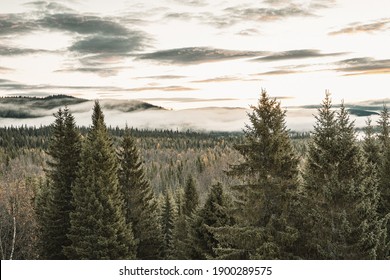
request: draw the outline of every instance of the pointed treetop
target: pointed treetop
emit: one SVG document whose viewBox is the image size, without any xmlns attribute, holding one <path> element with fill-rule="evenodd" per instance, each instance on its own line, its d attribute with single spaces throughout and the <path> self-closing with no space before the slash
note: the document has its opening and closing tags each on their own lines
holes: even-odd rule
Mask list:
<svg viewBox="0 0 390 280">
<path fill-rule="evenodd" d="M 92 128 L 95 129 L 99 128 L 100 127 L 105 127 L 104 119 L 104 115 L 101 108 L 100 104 L 98 100 L 95 100 L 94 106 L 93 108 L 92 121 L 93 125 Z"/>
</svg>

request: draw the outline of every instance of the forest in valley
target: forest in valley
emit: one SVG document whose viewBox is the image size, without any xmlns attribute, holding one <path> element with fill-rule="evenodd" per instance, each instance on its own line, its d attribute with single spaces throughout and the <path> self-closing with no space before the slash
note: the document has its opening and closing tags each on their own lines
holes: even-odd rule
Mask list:
<svg viewBox="0 0 390 280">
<path fill-rule="evenodd" d="M 42 259 L 46 260 L 87 259 L 99 260 L 116 259 L 162 260 L 179 259 L 334 259 L 390 259 L 390 114 L 385 104 L 376 123 L 368 119 L 362 138 L 357 136 L 357 130 L 344 104 L 333 106 L 330 94 L 326 94 L 314 117 L 315 125 L 310 133 L 290 132 L 286 125 L 286 113 L 279 102 L 262 90 L 258 103 L 252 107 L 242 133 L 236 133 L 125 129 L 108 127 L 99 100 L 94 103 L 90 127 L 79 127 L 70 109 L 66 106 L 55 112 L 51 126 L 33 127 L 0 127 L 0 259 Z"/>
</svg>

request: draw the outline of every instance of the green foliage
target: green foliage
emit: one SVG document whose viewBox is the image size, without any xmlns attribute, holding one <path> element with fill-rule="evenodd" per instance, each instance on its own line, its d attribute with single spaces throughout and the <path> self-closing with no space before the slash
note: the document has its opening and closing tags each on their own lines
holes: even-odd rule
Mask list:
<svg viewBox="0 0 390 280">
<path fill-rule="evenodd" d="M 193 249 L 191 245 L 191 237 L 192 225 L 194 222 L 194 218 L 199 206 L 199 197 L 198 192 L 196 188 L 196 183 L 192 176 L 188 176 L 186 183 L 183 194 L 180 189 L 177 193 L 176 201 L 177 207 L 177 217 L 175 225 L 174 234 L 174 244 L 175 250 L 174 257 L 177 259 L 192 259 L 194 254 Z"/>
<path fill-rule="evenodd" d="M 119 180 L 122 192 L 124 196 L 125 204 L 125 213 L 127 223 L 132 225 L 134 236 L 138 242 L 136 259 L 156 259 L 160 258 L 161 245 L 162 243 L 161 228 L 158 219 L 158 206 L 152 189 L 149 182 L 146 180 L 143 167 L 139 157 L 134 138 L 128 133 L 123 137 L 121 147 L 119 154 L 120 163 L 119 176 Z"/>
<path fill-rule="evenodd" d="M 72 244 L 65 248 L 65 254 L 70 259 L 131 259 L 135 258 L 136 246 L 130 224 L 126 223 L 123 196 L 120 189 L 117 175 L 118 169 L 117 157 L 112 145 L 112 141 L 109 136 L 104 121 L 104 117 L 98 102 L 95 102 L 92 118 L 92 126 L 85 141 L 82 149 L 80 166 L 74 186 L 72 189 L 73 199 L 72 205 L 74 209 L 70 215 L 71 226 L 69 236 Z"/>
<path fill-rule="evenodd" d="M 348 113 L 342 103 L 338 112 L 332 110 L 330 95 L 327 94 L 322 106 L 318 111 L 317 121 L 309 148 L 309 152 L 304 177 L 304 191 L 301 198 L 307 213 L 302 213 L 302 223 L 300 229 L 302 239 L 306 241 L 305 250 L 301 257 L 311 259 L 375 259 L 377 255 L 377 250 L 383 239 L 384 235 L 382 223 L 378 218 L 376 213 L 378 199 L 377 182 L 374 174 L 365 160 L 356 140 L 353 123 L 349 119 Z"/>
<path fill-rule="evenodd" d="M 225 243 L 229 248 L 220 247 L 219 252 L 224 252 L 228 255 L 220 255 L 219 258 L 229 258 L 233 256 L 240 256 L 240 258 L 250 258 L 283 259 L 292 257 L 287 247 L 297 238 L 287 221 L 287 217 L 291 211 L 289 202 L 298 185 L 298 160 L 293 149 L 285 123 L 285 113 L 276 100 L 269 97 L 263 89 L 257 106 L 252 107 L 253 112 L 249 114 L 250 125 L 246 126 L 244 143 L 235 146 L 244 159 L 241 163 L 231 166 L 230 175 L 239 177 L 244 182 L 233 188 L 236 202 L 236 217 L 237 225 L 220 230 L 216 235 L 221 247 Z M 230 236 L 223 236 L 224 231 Z M 234 231 L 236 235 L 232 236 Z"/>
<path fill-rule="evenodd" d="M 162 258 L 166 260 L 175 259 L 175 254 L 174 233 L 177 216 L 177 211 L 174 199 L 169 191 L 166 191 L 164 195 L 162 204 L 161 209 L 161 218 L 160 216 L 161 223 L 163 240 L 162 243 Z"/>
<path fill-rule="evenodd" d="M 193 258 L 198 259 L 212 259 L 216 258 L 215 248 L 219 248 L 219 243 L 213 232 L 213 229 L 232 225 L 234 224 L 234 220 L 230 212 L 231 201 L 224 192 L 222 185 L 219 183 L 212 186 L 205 203 L 194 219 L 193 229 L 191 239 L 192 237 L 192 246 L 194 249 L 194 254 Z"/>
<path fill-rule="evenodd" d="M 390 113 L 386 105 L 384 105 L 382 110 L 378 121 L 379 131 L 378 135 L 380 146 L 380 153 L 381 155 L 379 163 L 379 185 L 380 197 L 378 211 L 380 216 L 384 219 L 387 226 L 387 237 L 386 252 L 384 253 L 386 258 L 390 258 L 390 171 Z"/>
<path fill-rule="evenodd" d="M 67 108 L 60 110 L 55 114 L 56 119 L 52 126 L 52 136 L 49 147 L 48 154 L 52 157 L 48 163 L 49 169 L 47 170 L 48 184 L 43 186 L 40 193 L 41 197 L 36 198 L 41 202 L 37 205 L 43 209 L 38 209 L 38 216 L 41 226 L 41 231 L 40 242 L 42 249 L 42 258 L 47 259 L 65 259 L 63 248 L 70 245 L 70 241 L 67 236 L 70 226 L 70 220 L 69 216 L 73 208 L 71 204 L 72 198 L 71 188 L 74 183 L 80 159 L 81 145 L 81 140 L 80 135 L 76 128 L 74 119 Z"/>
</svg>

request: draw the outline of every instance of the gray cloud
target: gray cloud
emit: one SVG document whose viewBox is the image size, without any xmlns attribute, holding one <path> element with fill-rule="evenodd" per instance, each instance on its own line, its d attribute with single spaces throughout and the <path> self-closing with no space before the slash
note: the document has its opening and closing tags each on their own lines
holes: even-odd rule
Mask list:
<svg viewBox="0 0 390 280">
<path fill-rule="evenodd" d="M 138 77 L 135 79 L 178 79 L 187 78 L 186 76 L 176 75 L 159 75 L 155 76 L 150 76 Z"/>
<path fill-rule="evenodd" d="M 50 51 L 38 49 L 20 48 L 10 46 L 0 45 L 0 56 L 9 56 L 26 55 L 30 54 L 48 52 L 52 52 Z"/>
<path fill-rule="evenodd" d="M 0 36 L 12 35 L 19 34 L 25 34 L 30 32 L 36 29 L 37 28 L 33 21 L 29 20 L 27 15 L 25 14 L 0 14 Z"/>
<path fill-rule="evenodd" d="M 339 66 L 334 70 L 342 72 L 347 72 L 346 76 L 347 75 L 359 75 L 383 73 L 390 73 L 390 59 L 381 60 L 377 60 L 369 57 L 358 57 L 360 58 L 355 58 L 343 60 L 336 63 Z"/>
<path fill-rule="evenodd" d="M 230 82 L 232 81 L 243 80 L 237 77 L 229 76 L 221 76 L 223 77 L 217 77 L 208 79 L 200 80 L 196 80 L 191 82 L 194 83 L 213 83 L 226 82 Z"/>
<path fill-rule="evenodd" d="M 67 86 L 59 85 L 37 84 L 39 85 L 26 84 L 15 81 L 4 79 L 0 79 L 0 89 L 2 89 L 10 91 L 40 91 L 42 94 L 42 91 L 47 91 L 70 90 L 102 90 L 111 91 L 126 90 L 117 87 L 101 86 L 76 86 L 78 85 L 72 86 L 73 85 Z"/>
<path fill-rule="evenodd" d="M 282 60 L 299 59 L 312 58 L 319 57 L 332 56 L 336 56 L 346 54 L 344 53 L 322 53 L 318 50 L 308 49 L 303 49 L 301 50 L 292 50 L 281 52 L 272 53 L 271 55 L 266 56 L 259 58 L 253 60 L 256 61 L 275 61 Z"/>
<path fill-rule="evenodd" d="M 269 71 L 261 73 L 255 74 L 256 76 L 271 75 L 283 75 L 294 74 L 301 73 L 301 71 L 289 70 L 272 70 L 274 71 Z"/>
<path fill-rule="evenodd" d="M 361 23 L 353 23 L 351 24 L 347 27 L 328 33 L 330 35 L 351 34 L 360 33 L 371 33 L 385 31 L 390 29 L 390 20 L 388 17 L 387 19 L 383 19 L 370 23 L 363 24 Z"/>
<path fill-rule="evenodd" d="M 52 11 L 59 12 L 73 12 L 74 10 L 62 4 L 56 2 L 38 1 L 32 1 L 34 2 L 30 2 L 23 4 L 26 6 L 34 8 L 40 11 L 47 11 L 54 12 Z"/>
<path fill-rule="evenodd" d="M 157 51 L 156 52 L 143 54 L 138 57 L 140 59 L 150 60 L 154 60 L 167 63 L 176 64 L 197 64 L 220 61 L 236 59 L 253 57 L 257 56 L 264 55 L 264 52 L 242 51 L 232 50 L 216 49 L 204 47 L 191 47 L 187 48 L 183 48 Z"/>
<path fill-rule="evenodd" d="M 257 29 L 253 28 L 248 28 L 250 29 L 245 29 L 240 31 L 237 33 L 235 34 L 242 36 L 252 36 L 259 35 L 260 33 Z"/>
<path fill-rule="evenodd" d="M 111 36 L 126 36 L 133 33 L 125 27 L 111 19 L 107 19 L 95 16 L 82 15 L 78 14 L 68 13 L 60 13 L 62 14 L 47 15 L 38 22 L 43 27 L 51 29 L 55 29 L 72 32 L 85 35 L 96 34 L 106 35 Z"/>
<path fill-rule="evenodd" d="M 229 16 L 238 20 L 243 19 L 255 21 L 272 21 L 290 17 L 300 17 L 313 16 L 314 14 L 310 11 L 306 9 L 301 6 L 293 4 L 288 4 L 290 5 L 279 8 L 257 8 L 249 7 L 251 8 L 231 7 L 225 10 Z"/>
<path fill-rule="evenodd" d="M 187 20 L 195 20 L 204 24 L 211 25 L 220 28 L 226 28 L 244 22 L 249 22 L 262 23 L 266 21 L 278 21 L 293 17 L 308 17 L 317 16 L 317 12 L 322 9 L 329 8 L 335 5 L 335 0 L 316 0 L 308 1 L 278 0 L 271 0 L 260 3 L 256 3 L 256 5 L 245 0 L 242 4 L 234 6 L 222 7 L 229 2 L 223 2 L 219 11 L 210 12 L 205 10 L 193 12 L 170 12 L 165 15 L 165 19 Z M 244 31 L 240 35 L 252 34 Z"/>
<path fill-rule="evenodd" d="M 263 2 L 268 4 L 272 6 L 278 6 L 295 4 L 296 5 L 302 5 L 304 4 L 313 9 L 316 8 L 318 9 L 327 8 L 333 7 L 336 3 L 338 1 L 334 0 L 318 0 L 304 1 L 304 3 L 301 2 L 303 1 L 295 0 L 264 0 Z"/>
<path fill-rule="evenodd" d="M 150 91 L 156 91 L 154 90 L 171 92 L 186 91 L 193 91 L 198 89 L 181 86 L 177 86 L 173 85 L 175 86 L 163 86 L 165 87 L 159 86 L 145 87 L 141 87 L 128 89 L 126 90 L 135 92 Z"/>
<path fill-rule="evenodd" d="M 76 42 L 69 49 L 80 53 L 93 54 L 106 54 L 113 55 L 111 54 L 121 55 L 125 55 L 131 52 L 140 50 L 144 46 L 143 41 L 143 37 L 137 34 L 133 34 L 125 37 L 98 36 L 91 36 Z"/>
<path fill-rule="evenodd" d="M 107 67 L 72 67 L 64 69 L 57 70 L 54 72 L 67 72 L 72 73 L 76 72 L 87 73 L 91 73 L 96 74 L 103 77 L 115 76 L 119 71 L 124 69 L 128 69 L 130 67 L 111 67 L 105 66 Z"/>
</svg>

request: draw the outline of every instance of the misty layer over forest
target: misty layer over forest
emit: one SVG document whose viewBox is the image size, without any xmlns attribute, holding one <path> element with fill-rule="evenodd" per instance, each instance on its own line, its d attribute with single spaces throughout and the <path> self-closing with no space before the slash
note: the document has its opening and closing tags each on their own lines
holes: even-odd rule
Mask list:
<svg viewBox="0 0 390 280">
<path fill-rule="evenodd" d="M 240 132 L 196 132 L 189 130 L 146 130 L 133 128 L 131 117 L 121 124 L 121 128 L 108 126 L 111 116 L 119 119 L 120 114 L 155 114 L 170 111 L 138 100 L 130 103 L 94 101 L 92 114 L 84 109 L 92 101 L 64 96 L 56 96 L 43 98 L 0 98 L 0 117 L 4 125 L 7 120 L 46 119 L 52 125 L 32 127 L 8 125 L 0 128 L 0 254 L 3 259 L 276 259 L 390 259 L 390 114 L 384 103 L 348 107 L 342 103 L 333 105 L 328 92 L 319 106 L 304 108 L 314 113 L 311 132 L 291 132 L 286 125 L 288 113 L 276 99 L 272 98 L 263 90 L 256 105 L 250 108 Z M 366 122 L 363 129 L 358 131 L 351 115 L 363 117 Z M 76 116 L 89 117 L 89 124 L 78 123 Z M 232 112 L 230 123 L 238 121 L 232 109 L 224 113 Z M 187 120 L 195 117 L 189 113 Z"/>
</svg>

